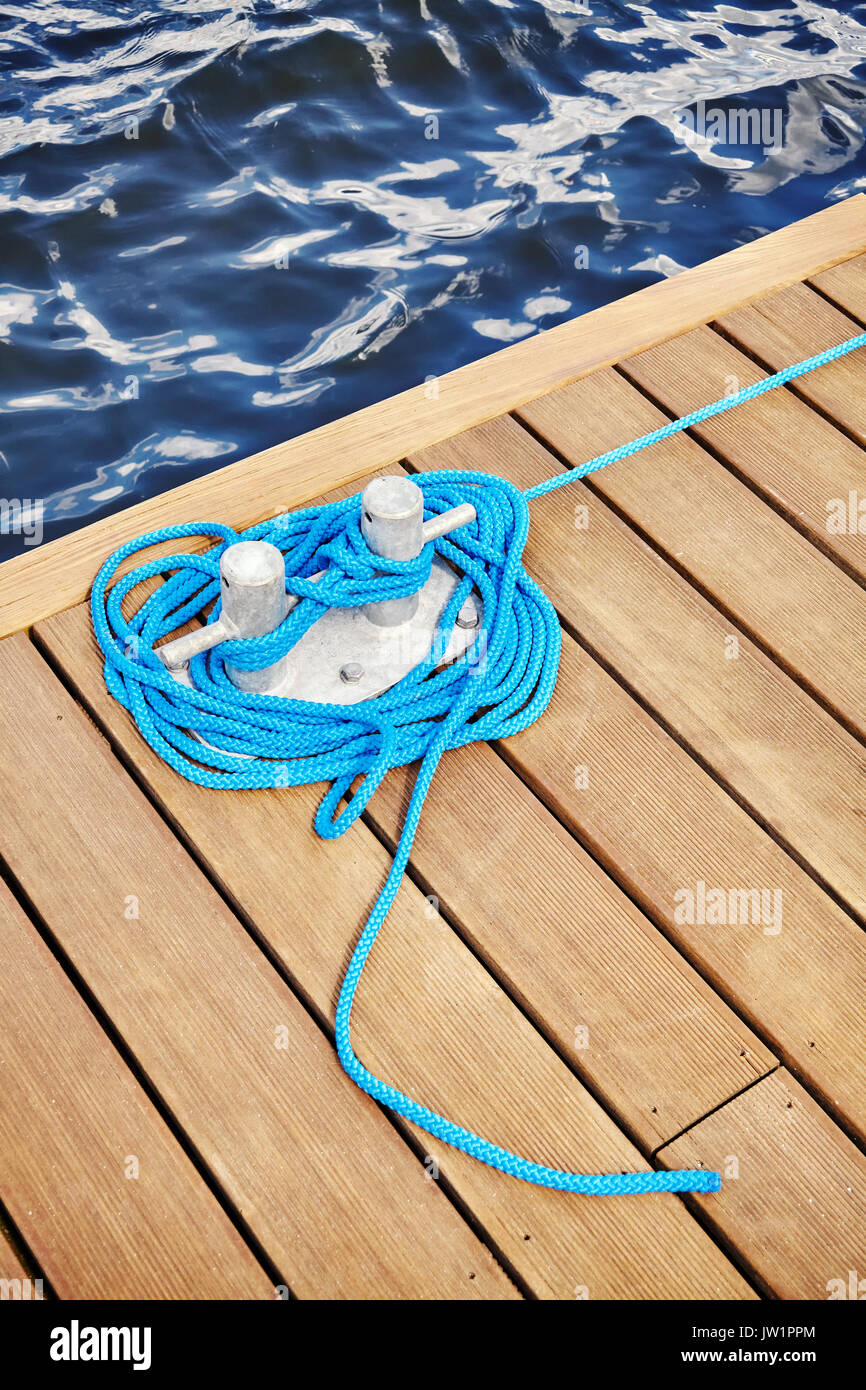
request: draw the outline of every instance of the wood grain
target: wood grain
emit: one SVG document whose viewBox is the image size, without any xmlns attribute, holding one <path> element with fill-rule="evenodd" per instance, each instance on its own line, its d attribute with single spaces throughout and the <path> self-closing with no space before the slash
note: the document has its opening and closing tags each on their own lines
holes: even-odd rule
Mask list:
<svg viewBox="0 0 866 1390">
<path fill-rule="evenodd" d="M 365 973 L 353 1015 L 357 1049 L 364 1063 L 414 1096 L 520 1154 L 590 1172 L 646 1167 L 643 1159 L 417 888 L 407 881 L 402 887 Z M 105 729 L 130 758 L 148 786 L 323 1019 L 332 1024 L 338 989 L 351 947 L 386 875 L 391 856 L 362 823 L 340 841 L 321 841 L 312 830 L 313 809 L 324 788 L 291 789 L 226 796 L 192 785 L 172 772 L 142 741 L 127 715 L 106 693 L 86 611 L 79 608 L 39 625 L 39 636 Z M 587 1201 L 512 1181 L 422 1134 L 419 1142 L 535 1295 L 546 1298 L 574 1298 L 576 1288 L 589 1288 L 592 1297 L 749 1297 L 749 1290 L 675 1199 Z M 727 1076 L 755 1076 L 755 1061 L 730 1062 L 732 1027 L 717 1011 L 675 965 L 664 973 L 657 949 L 616 906 L 580 864 L 554 845 L 542 850 L 555 875 L 552 887 L 533 879 L 537 911 L 528 912 L 513 892 L 499 898 L 485 858 L 466 855 L 433 885 L 441 908 L 457 892 L 457 876 L 471 873 L 480 895 L 483 877 L 502 911 L 517 919 L 502 926 L 523 953 L 519 974 L 530 978 L 538 956 L 555 944 L 556 906 L 542 901 L 544 892 L 566 894 L 559 913 L 581 912 L 580 930 L 559 967 L 572 1002 L 569 1042 L 574 1053 L 575 1030 L 585 1024 L 587 1007 L 603 1015 L 602 1001 L 585 997 L 587 913 L 561 875 L 569 864 L 593 906 L 607 914 L 609 975 L 605 993 L 611 1018 L 624 1021 L 634 1009 L 627 990 L 652 1007 L 635 951 L 644 939 L 646 980 L 660 980 L 683 1004 L 684 1084 L 694 1086 L 697 1064 L 690 1054 L 700 1036 Z M 644 1042 L 657 1063 L 660 1053 L 652 1018 L 641 1017 L 635 1029 L 641 1045 L 602 1023 L 597 1073 L 618 1081 L 632 1055 L 632 1076 L 642 1089 L 632 1101 L 625 1076 L 621 1102 L 637 1115 L 646 1093 Z M 669 1086 L 671 1108 L 680 1104 L 669 1072 L 659 1072 L 657 1084 Z M 616 950 L 625 943 L 628 978 L 622 982 Z M 479 940 L 487 928 L 477 905 L 472 914 Z M 509 794 L 520 818 L 523 788 Z"/>
<path fill-rule="evenodd" d="M 112 752 L 25 637 L 0 642 L 0 682 L 4 691 L 4 718 L 0 731 L 0 794 L 5 813 L 0 847 L 8 865 L 186 1134 L 293 1289 L 300 1297 L 513 1297 L 514 1288 L 381 1112 L 343 1073 L 328 1040 L 113 756 Z"/>
<path fill-rule="evenodd" d="M 752 354 L 764 366 L 774 372 L 833 346 L 861 332 L 861 326 L 825 300 L 806 284 L 796 284 L 736 312 L 718 315 L 718 327 L 740 347 Z M 866 402 L 863 397 L 863 348 L 804 376 L 790 388 L 845 428 L 859 445 L 866 445 Z"/>
<path fill-rule="evenodd" d="M 862 746 L 741 634 L 581 482 L 533 501 L 526 565 L 552 599 L 569 625 L 740 797 L 857 912 L 866 916 L 862 812 L 866 759 Z M 558 465 L 546 449 L 507 416 L 411 458 L 415 466 L 481 468 L 493 458 L 498 472 L 525 488 L 552 474 Z M 736 659 L 727 659 L 732 633 L 738 642 Z"/>
<path fill-rule="evenodd" d="M 0 1228 L 0 1296 L 4 1300 L 40 1299 L 45 1297 L 45 1289 L 39 1286 L 36 1276 L 32 1276 L 22 1263 L 7 1234 Z"/>
<path fill-rule="evenodd" d="M 682 433 L 624 462 L 593 474 L 590 484 L 728 614 L 737 627 L 761 643 L 769 653 L 861 737 L 866 736 L 866 663 L 851 657 L 861 647 L 866 626 L 866 592 L 693 440 Z M 604 371 L 528 406 L 521 415 L 542 438 L 574 465 L 665 425 L 668 418 L 616 372 Z M 857 365 L 861 389 L 866 395 L 866 355 Z"/>
<path fill-rule="evenodd" d="M 5 886 L 0 882 L 0 988 L 3 1021 L 0 1054 L 0 1197 L 59 1298 L 126 1299 L 273 1298 L 273 1285 Z M 0 1256 L 0 1275 L 7 1273 L 5 1254 Z"/>
<path fill-rule="evenodd" d="M 648 1152 L 776 1065 L 775 1058 L 700 979 L 489 747 L 484 745 L 452 752 L 440 767 L 414 843 L 411 862 L 466 941 Z M 227 838 L 243 849 L 220 879 L 233 895 L 240 896 L 237 884 L 264 872 L 245 847 L 253 837 L 232 832 L 238 813 L 221 797 L 192 797 L 208 810 L 194 819 L 186 785 L 158 759 L 148 759 L 148 781 L 210 864 L 225 864 Z M 38 635 L 97 717 L 140 766 L 140 742 L 124 711 L 106 694 L 86 609 L 79 607 L 37 626 Z M 332 847 L 332 878 L 324 879 L 305 853 L 297 872 L 310 874 L 297 888 L 303 900 L 320 899 L 316 917 L 340 918 L 344 894 L 346 840 Z M 370 805 L 369 822 L 394 843 L 415 773 L 415 767 L 392 772 Z M 328 980 L 329 997 L 336 999 L 346 946 L 345 927 L 333 943 Z M 307 796 L 299 816 L 292 819 L 292 838 L 308 839 L 312 810 Z M 368 893 L 383 876 L 385 858 L 376 850 Z M 678 1049 L 674 1058 L 669 1046 L 671 1019 L 678 1024 Z M 485 807 L 486 832 L 479 841 L 478 810 Z M 269 916 L 257 911 L 264 935 L 270 936 Z M 584 1046 L 577 1029 L 588 1028 L 592 1046 Z M 284 870 L 278 858 L 271 867 L 278 881 Z M 244 904 L 258 885 L 244 887 Z"/>
<path fill-rule="evenodd" d="M 862 533 L 847 529 L 840 535 L 828 529 L 830 499 L 847 499 L 850 491 L 866 496 L 866 452 L 793 392 L 779 389 L 695 427 L 692 433 L 710 446 L 731 467 L 823 551 L 866 580 L 866 523 Z M 718 333 L 704 327 L 635 357 L 623 368 L 624 373 L 674 416 L 685 414 L 724 395 L 726 391 L 752 385 L 768 375 Z M 635 474 L 642 479 L 642 463 L 637 458 Z M 858 356 L 856 367 L 863 377 L 863 359 Z"/>
<path fill-rule="evenodd" d="M 735 1093 L 775 1066 L 774 1057 L 697 975 L 492 750 L 484 745 L 454 751 L 441 764 L 412 849 L 412 864 L 464 936 L 564 1054 L 643 1144 L 652 1149 L 687 1125 L 677 1123 L 684 1114 L 714 1109 L 712 1096 Z M 417 768 L 392 772 L 369 807 L 369 821 L 395 844 Z M 671 1050 L 671 1031 L 676 1030 L 677 1048 Z"/>
<path fill-rule="evenodd" d="M 4 563 L 0 599 L 0 635 L 11 633 L 84 599 L 99 565 L 119 544 L 157 527 L 191 520 L 214 519 L 241 527 L 362 475 L 603 367 L 866 250 L 863 195 L 858 195 L 803 220 L 558 327 L 440 377 L 434 391 L 429 382 L 161 495 Z"/>
<path fill-rule="evenodd" d="M 866 1283 L 856 1291 L 863 1274 L 863 1252 L 866 1233 L 866 1159 L 794 1080 L 781 1069 L 729 1103 L 665 1149 L 658 1156 L 669 1167 L 692 1164 L 731 1173 L 714 1199 L 697 1198 L 713 1227 L 730 1239 L 770 1291 L 785 1299 L 822 1299 L 851 1296 L 851 1270 L 854 1274 L 855 1297 L 863 1297 Z"/>
<path fill-rule="evenodd" d="M 841 263 L 837 266 L 819 274 L 810 277 L 810 284 L 836 303 L 838 307 L 862 324 L 866 323 L 866 256 L 860 255 Z"/>
<path fill-rule="evenodd" d="M 856 1134 L 866 1141 L 866 1059 L 861 1043 L 866 1023 L 866 934 L 610 676 L 570 638 L 564 634 L 562 662 L 554 698 L 542 721 L 501 745 L 502 754 L 714 986 Z M 778 895 L 781 925 L 737 919 L 716 925 L 683 919 L 677 910 L 684 888 L 697 893 L 698 882 L 710 888 L 756 887 Z"/>
<path fill-rule="evenodd" d="M 558 816 L 713 984 L 854 1130 L 866 1139 L 866 1059 L 859 1041 L 866 1026 L 866 939 L 861 929 L 616 681 L 564 633 L 562 664 L 552 703 L 542 720 L 502 745 L 501 751 Z M 639 591 L 646 604 L 620 645 L 611 644 L 603 600 L 615 605 L 625 560 L 606 568 L 605 538 L 619 539 L 619 524 L 578 485 L 559 493 L 553 528 L 546 532 L 533 502 L 530 567 L 536 562 L 542 583 L 558 585 L 560 599 L 572 616 L 581 604 L 578 626 L 612 657 L 622 657 L 631 677 L 648 672 L 647 688 L 666 719 L 668 704 L 660 690 L 652 634 L 669 621 L 657 602 L 682 582 L 648 583 Z M 413 457 L 413 464 L 423 468 L 473 466 L 493 456 L 524 486 L 552 472 L 554 462 L 539 443 L 505 420 Z M 677 920 L 678 893 L 701 882 L 711 887 L 750 886 L 780 894 L 782 930 L 765 932 L 763 924 L 699 925 Z M 718 633 L 710 659 L 694 670 L 701 643 L 686 644 L 671 656 L 687 692 L 700 677 L 712 693 L 717 670 L 736 663 L 724 663 L 724 633 Z M 849 826 L 852 850 L 846 874 L 851 879 L 862 838 L 857 811 L 856 777 L 851 784 Z M 567 508 L 573 490 L 591 515 L 590 531 L 575 531 Z M 766 677 L 759 662 L 748 682 L 758 682 L 753 699 L 757 710 L 780 681 Z M 641 570 L 652 576 L 655 566 L 638 541 L 629 543 Z M 814 807 L 811 774 L 804 772 L 803 824 Z M 825 834 L 830 845 L 837 834 L 832 785 Z M 732 743 L 761 753 L 765 738 L 753 745 L 744 729 Z M 556 538 L 557 553 L 552 558 L 543 542 L 547 534 Z"/>
</svg>

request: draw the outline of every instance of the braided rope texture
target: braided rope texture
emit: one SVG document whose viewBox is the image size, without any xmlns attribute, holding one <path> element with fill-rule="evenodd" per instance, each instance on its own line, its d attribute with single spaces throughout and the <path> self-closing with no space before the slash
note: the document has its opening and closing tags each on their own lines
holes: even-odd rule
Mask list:
<svg viewBox="0 0 866 1390">
<path fill-rule="evenodd" d="M 400 886 L 430 783 L 443 752 L 475 742 L 506 737 L 539 719 L 552 695 L 559 667 L 560 629 L 553 605 L 522 565 L 529 523 L 528 502 L 639 451 L 866 345 L 863 334 L 523 492 L 506 480 L 483 472 L 450 470 L 416 476 L 427 519 L 469 500 L 476 508 L 476 521 L 427 545 L 412 561 L 390 561 L 369 551 L 360 526 L 360 496 L 279 516 L 241 533 L 221 525 L 197 523 L 162 528 L 127 543 L 105 561 L 93 585 L 91 604 L 94 632 L 104 656 L 106 688 L 129 711 L 152 749 L 187 780 L 215 789 L 244 789 L 330 783 L 313 820 L 320 837 L 337 838 L 357 820 L 389 769 L 421 760 L 391 868 L 352 954 L 340 992 L 336 1017 L 336 1049 L 346 1073 L 369 1095 L 443 1141 L 502 1172 L 540 1186 L 591 1195 L 718 1191 L 721 1175 L 703 1169 L 586 1175 L 547 1167 L 512 1153 L 431 1110 L 369 1072 L 354 1053 L 350 1033 L 351 1009 L 366 961 Z M 439 638 L 425 660 L 387 692 L 354 705 L 316 704 L 238 691 L 224 668 L 260 669 L 282 658 L 330 606 L 354 606 L 407 595 L 421 588 L 429 576 L 435 549 L 463 575 L 443 615 Z M 300 600 L 278 629 L 264 637 L 224 642 L 189 663 L 193 689 L 175 681 L 154 652 L 157 642 L 213 606 L 207 621 L 219 618 L 219 564 L 223 549 L 241 539 L 270 541 L 284 554 L 287 591 Z M 439 654 L 473 585 L 484 600 L 484 625 L 468 652 L 445 668 L 438 668 Z M 200 555 L 183 551 L 138 565 L 112 584 L 122 562 L 158 543 L 210 536 L 216 544 Z M 122 612 L 125 597 L 142 582 L 158 576 L 163 580 L 128 620 Z"/>
</svg>

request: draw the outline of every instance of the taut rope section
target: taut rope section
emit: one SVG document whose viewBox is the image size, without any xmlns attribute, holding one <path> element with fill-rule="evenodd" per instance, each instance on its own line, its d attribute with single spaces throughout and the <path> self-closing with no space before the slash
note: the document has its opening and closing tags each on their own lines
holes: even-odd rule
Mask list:
<svg viewBox="0 0 866 1390">
<path fill-rule="evenodd" d="M 104 563 L 94 583 L 91 604 L 95 634 L 105 657 L 105 680 L 110 693 L 131 713 L 147 742 L 169 765 L 191 781 L 211 788 L 240 789 L 331 783 L 315 815 L 315 829 L 325 839 L 340 836 L 358 818 L 388 770 L 421 759 L 392 866 L 351 957 L 337 1004 L 336 1041 L 340 1061 L 351 1078 L 371 1096 L 447 1143 L 512 1176 L 543 1186 L 590 1195 L 717 1191 L 721 1175 L 703 1170 L 587 1175 L 547 1167 L 515 1155 L 436 1113 L 373 1075 L 354 1054 L 350 1034 L 351 1007 L 367 959 L 399 888 L 427 792 L 445 750 L 514 733 L 533 723 L 549 704 L 558 671 L 561 635 L 554 607 L 522 565 L 531 500 L 747 401 L 866 345 L 865 333 L 523 492 L 504 479 L 477 471 L 445 471 L 416 476 L 428 518 L 468 500 L 476 507 L 477 521 L 428 544 L 414 561 L 389 561 L 369 550 L 361 531 L 359 497 L 280 516 L 240 533 L 219 524 L 192 524 L 159 529 L 122 546 Z M 384 694 L 354 705 L 320 705 L 239 691 L 226 676 L 224 664 L 254 670 L 277 662 L 329 606 L 353 606 L 407 595 L 421 588 L 430 572 L 434 548 L 463 573 L 440 625 L 446 639 L 474 584 L 484 602 L 484 627 L 465 656 L 438 670 L 439 649 Z M 262 638 L 225 642 L 190 663 L 194 690 L 173 680 L 155 653 L 153 645 L 217 601 L 209 622 L 219 617 L 219 561 L 224 547 L 240 539 L 270 541 L 284 553 L 287 590 L 301 600 L 276 631 Z M 204 554 L 179 553 L 141 565 L 109 587 L 121 562 L 156 543 L 212 535 L 216 544 Z M 128 621 L 121 602 L 143 579 L 166 576 Z M 324 568 L 327 573 L 314 584 L 310 577 Z"/>
</svg>

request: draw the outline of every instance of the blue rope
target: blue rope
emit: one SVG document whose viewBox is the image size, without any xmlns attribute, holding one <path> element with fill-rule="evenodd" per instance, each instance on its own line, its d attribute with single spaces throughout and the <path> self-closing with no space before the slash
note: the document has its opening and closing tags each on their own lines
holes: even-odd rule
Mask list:
<svg viewBox="0 0 866 1390">
<path fill-rule="evenodd" d="M 198 523 L 162 528 L 121 546 L 102 566 L 93 587 L 91 603 L 95 635 L 105 658 L 106 688 L 133 716 L 145 740 L 172 768 L 196 784 L 221 790 L 331 783 L 315 815 L 315 829 L 324 838 L 337 838 L 358 819 L 388 770 L 420 759 L 420 767 L 389 873 L 354 950 L 341 988 L 336 1015 L 336 1045 L 341 1064 L 359 1087 L 383 1104 L 450 1145 L 504 1172 L 541 1186 L 593 1195 L 718 1191 L 721 1175 L 703 1170 L 587 1175 L 550 1168 L 522 1158 L 434 1112 L 372 1074 L 355 1055 L 349 1033 L 352 1004 L 366 962 L 402 881 L 426 796 L 441 756 L 448 749 L 508 736 L 532 724 L 548 706 L 559 669 L 560 631 L 555 609 L 521 563 L 530 521 L 527 502 L 775 388 L 866 344 L 865 333 L 523 492 L 506 480 L 483 472 L 451 470 L 416 476 L 428 519 L 467 500 L 476 508 L 476 521 L 426 546 L 414 561 L 388 561 L 369 551 L 360 526 L 360 496 L 280 516 L 240 533 L 222 525 Z M 252 671 L 276 662 L 330 606 L 354 606 L 410 594 L 424 585 L 436 550 L 464 575 L 442 615 L 441 631 L 446 639 L 474 585 L 484 601 L 484 626 L 465 656 L 440 670 L 435 645 L 424 661 L 388 691 L 355 705 L 322 705 L 239 691 L 226 676 L 225 663 Z M 219 561 L 224 548 L 240 539 L 269 540 L 285 556 L 286 586 L 300 601 L 276 631 L 261 638 L 224 642 L 190 662 L 193 689 L 176 682 L 157 657 L 154 644 L 214 604 L 209 623 L 219 616 Z M 123 561 L 157 543 L 194 537 L 211 536 L 217 543 L 203 554 L 178 553 L 139 565 L 111 584 Z M 158 575 L 164 579 L 127 620 L 122 602 L 137 585 Z"/>
<path fill-rule="evenodd" d="M 843 357 L 866 344 L 866 333 L 862 333 L 778 372 L 717 401 L 702 407 L 636 440 L 607 452 L 582 465 L 546 480 L 525 492 L 526 500 L 532 500 L 611 464 L 631 456 L 654 444 L 698 425 L 735 407 L 758 398 L 766 393 Z"/>
</svg>

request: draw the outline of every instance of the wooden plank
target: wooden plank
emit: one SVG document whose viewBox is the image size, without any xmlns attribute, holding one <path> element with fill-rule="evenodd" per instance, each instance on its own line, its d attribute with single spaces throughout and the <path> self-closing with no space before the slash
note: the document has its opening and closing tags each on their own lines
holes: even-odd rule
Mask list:
<svg viewBox="0 0 866 1390">
<path fill-rule="evenodd" d="M 417 834 L 410 862 L 479 956 L 647 1152 L 652 1150 L 776 1065 L 776 1059 L 702 981 L 487 745 L 452 751 L 440 767 Z M 106 693 L 85 607 L 78 607 L 38 626 L 38 634 L 100 721 L 139 764 L 139 742 L 125 714 Z M 222 862 L 229 822 L 216 829 L 212 810 L 191 822 L 187 797 L 175 774 L 156 758 L 148 762 L 149 782 L 209 863 Z M 394 844 L 415 770 L 395 769 L 370 804 L 369 821 Z M 335 847 L 333 878 L 321 883 L 321 870 L 303 856 L 296 890 L 305 902 L 315 891 L 326 896 L 319 913 L 341 914 L 343 900 L 343 846 Z M 221 881 L 237 899 L 243 882 L 245 905 L 258 884 L 263 866 L 244 850 Z M 335 998 L 346 944 L 343 931 L 333 944 L 328 985 Z M 291 832 L 307 840 L 311 812 L 306 803 Z M 485 839 L 478 838 L 478 805 L 485 806 Z M 679 1028 L 676 1057 L 670 1051 L 671 1019 Z M 374 851 L 378 874 L 385 861 Z M 257 914 L 267 935 L 268 917 Z M 285 872 L 277 857 L 274 872 Z M 584 1028 L 594 1042 L 586 1046 Z"/>
<path fill-rule="evenodd" d="M 693 440 L 680 434 L 617 466 L 608 467 L 592 477 L 591 488 L 605 497 L 733 620 L 861 737 L 866 736 L 866 664 L 851 660 L 850 636 L 866 631 L 866 592 Z M 665 425 L 668 418 L 616 372 L 604 371 L 535 402 L 521 415 L 543 439 L 574 465 Z M 858 366 L 862 389 L 866 387 L 864 362 Z"/>
<path fill-rule="evenodd" d="M 558 327 L 442 376 L 434 389 L 427 383 L 151 499 L 5 563 L 0 601 L 0 637 L 83 600 L 104 556 L 124 541 L 157 527 L 195 519 L 217 518 L 234 526 L 246 526 L 280 508 L 296 506 L 332 486 L 345 483 L 553 389 L 724 313 L 866 250 L 863 194 L 856 196 L 803 220 Z"/>
<path fill-rule="evenodd" d="M 769 1290 L 784 1299 L 862 1298 L 866 1285 L 861 1285 L 866 1227 L 866 1159 L 794 1080 L 781 1069 L 730 1102 L 662 1151 L 660 1159 L 674 1168 L 686 1164 L 732 1172 L 712 1206 L 703 1198 L 697 1198 L 713 1227 L 734 1244 Z"/>
<path fill-rule="evenodd" d="M 513 1286 L 417 1161 L 385 1116 L 342 1072 L 329 1042 L 113 756 L 112 752 L 25 637 L 0 642 L 0 681 L 4 690 L 4 720 L 0 730 L 0 793 L 5 812 L 1 848 L 7 863 L 182 1128 L 294 1290 L 301 1297 L 428 1297 L 512 1297 Z"/>
<path fill-rule="evenodd" d="M 429 799 L 412 849 L 412 867 L 424 877 L 463 936 L 592 1087 L 637 1142 L 652 1150 L 710 1109 L 776 1065 L 776 1059 L 694 974 L 575 841 L 520 783 L 487 745 L 454 750 L 439 770 L 435 795 Z M 366 819 L 395 846 L 416 771 L 394 769 L 369 807 Z M 593 1035 L 593 1047 L 576 1044 L 574 972 L 579 975 L 584 1027 Z M 478 854 L 477 805 L 485 806 L 492 857 Z M 678 1049 L 673 1065 L 669 1045 L 670 1018 L 678 1024 Z M 352 492 L 348 487 L 327 493 L 322 501 L 336 500 Z M 544 940 L 544 949 L 526 954 L 526 940 Z M 610 958 L 616 959 L 617 991 L 611 990 Z M 406 472 L 394 466 L 374 476 Z"/>
<path fill-rule="evenodd" d="M 19 1301 L 40 1300 L 45 1297 L 45 1289 L 38 1276 L 32 1276 L 22 1263 L 6 1232 L 0 1229 L 0 1301 Z"/>
<path fill-rule="evenodd" d="M 738 636 L 738 659 L 727 659 L 733 626 L 581 483 L 577 483 L 534 501 L 526 558 L 528 567 L 572 627 L 684 741 L 856 911 L 866 915 L 863 869 L 862 803 L 866 756 L 858 743 L 742 635 Z M 505 417 L 412 458 L 413 466 L 487 468 L 493 459 L 498 472 L 525 488 L 558 471 L 556 459 L 513 420 Z"/>
<path fill-rule="evenodd" d="M 866 323 L 866 256 L 861 255 L 842 262 L 837 266 L 819 274 L 810 277 L 810 284 L 836 303 L 838 307 L 861 324 Z"/>
<path fill-rule="evenodd" d="M 704 1114 L 718 1103 L 712 1096 L 732 1095 L 775 1066 L 774 1057 L 699 977 L 492 750 L 485 745 L 453 751 L 441 764 L 413 846 L 411 862 L 471 946 L 507 985 L 544 1032 L 643 1145 L 652 1150 L 686 1126 L 677 1122 L 684 1113 Z M 369 820 L 394 844 L 417 769 L 413 767 L 392 772 L 369 807 Z M 673 1028 L 678 1038 L 675 1051 L 669 1045 Z"/>
<path fill-rule="evenodd" d="M 501 745 L 503 755 L 697 967 L 852 1130 L 866 1141 L 866 1059 L 862 1045 L 866 991 L 866 937 L 861 929 L 590 656 L 564 634 L 562 664 L 553 700 L 542 721 Z M 781 927 L 737 919 L 716 925 L 686 920 L 677 910 L 685 888 L 697 894 L 699 882 L 710 888 L 759 887 L 779 896 Z"/>
<path fill-rule="evenodd" d="M 815 883 L 623 688 L 564 633 L 562 663 L 552 703 L 542 720 L 502 745 L 500 750 L 557 815 L 712 983 L 852 1128 L 866 1140 L 866 1059 L 861 1044 L 866 994 L 866 938 L 860 928 Z M 762 924 L 704 926 L 677 920 L 678 893 L 699 883 L 717 887 L 756 886 L 781 894 L 782 929 L 765 933 Z M 465 444 L 417 457 L 421 464 L 456 466 L 465 461 Z M 520 446 L 535 457 L 541 446 L 521 438 Z M 495 448 L 515 435 L 508 427 L 498 434 Z"/>
<path fill-rule="evenodd" d="M 0 1194 L 13 1220 L 60 1298 L 129 1299 L 274 1298 L 273 1285 L 5 886 L 0 882 L 0 987 L 3 1022 L 0 1051 Z"/>
<path fill-rule="evenodd" d="M 597 1171 L 644 1167 L 645 1162 L 415 886 L 403 885 L 364 976 L 354 1015 L 359 1055 L 380 1074 L 441 1111 L 515 1150 L 547 1161 Z M 39 636 L 165 809 L 204 858 L 210 871 L 252 922 L 321 1017 L 331 1023 L 347 954 L 387 872 L 390 855 L 362 823 L 340 842 L 320 841 L 311 830 L 312 815 L 321 787 L 223 796 L 178 778 L 143 742 L 124 711 L 106 694 L 86 612 L 79 608 L 40 625 Z M 541 1297 L 573 1297 L 578 1286 L 604 1297 L 746 1297 L 750 1292 L 693 1225 L 678 1200 L 588 1202 L 512 1181 L 423 1135 L 423 1148 L 534 1293 Z M 540 881 L 537 890 L 542 929 L 524 927 L 523 954 L 530 961 L 552 931 Z M 566 965 L 573 998 L 570 1044 L 595 1000 L 586 1001 L 575 962 Z M 447 900 L 457 876 L 453 866 L 446 882 L 437 881 L 433 890 Z M 640 1043 L 653 1028 L 646 1018 L 637 1026 Z M 702 1000 L 694 993 L 683 996 L 697 1010 Z M 303 912 L 286 911 L 292 902 L 303 904 Z M 430 809 L 442 800 L 434 789 Z"/>
<path fill-rule="evenodd" d="M 862 533 L 847 528 L 841 533 L 828 530 L 828 503 L 832 498 L 847 499 L 851 491 L 866 496 L 866 453 L 793 392 L 777 390 L 695 427 L 693 434 L 709 445 L 744 479 L 827 554 L 861 577 L 866 579 L 866 523 Z M 768 375 L 716 331 L 703 327 L 632 358 L 622 371 L 674 416 L 687 414 L 732 390 L 754 384 Z M 634 473 L 641 478 L 643 463 L 638 458 Z M 858 356 L 856 365 L 862 377 L 864 360 Z"/>
<path fill-rule="evenodd" d="M 718 316 L 718 327 L 739 346 L 755 356 L 761 365 L 775 371 L 833 346 L 861 332 L 861 326 L 825 300 L 807 285 L 797 284 L 760 300 L 752 306 Z M 802 377 L 790 388 L 846 429 L 857 443 L 866 445 L 866 402 L 863 395 L 863 349 Z"/>
</svg>

